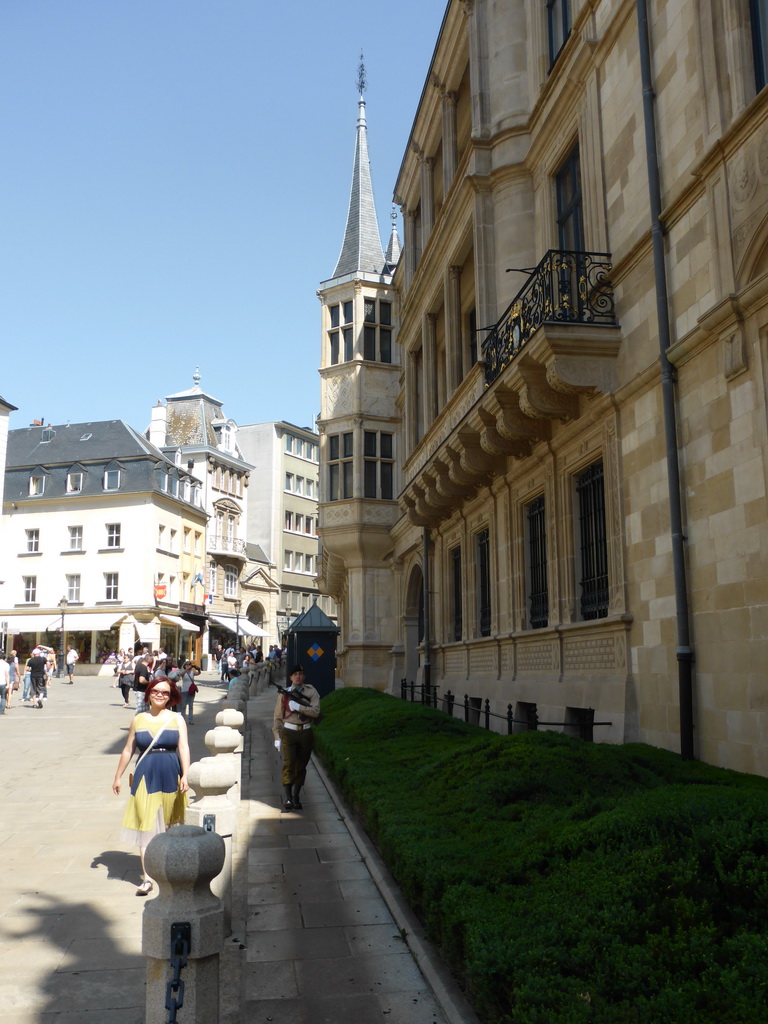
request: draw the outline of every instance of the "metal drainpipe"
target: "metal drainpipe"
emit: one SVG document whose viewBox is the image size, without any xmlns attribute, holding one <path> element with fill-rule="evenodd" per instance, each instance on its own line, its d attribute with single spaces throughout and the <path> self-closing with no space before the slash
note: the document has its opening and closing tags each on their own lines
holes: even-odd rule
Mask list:
<svg viewBox="0 0 768 1024">
<path fill-rule="evenodd" d="M 676 612 L 680 734 L 680 751 L 683 759 L 694 759 L 693 729 L 692 672 L 694 653 L 691 645 L 685 555 L 675 403 L 675 372 L 666 355 L 670 342 L 670 325 L 664 247 L 664 230 L 661 218 L 661 195 L 656 133 L 647 0 L 636 0 L 650 204 L 652 245 L 660 351 L 664 427 L 665 433 Z"/>
<path fill-rule="evenodd" d="M 430 539 L 428 527 L 423 527 L 423 591 L 424 613 L 424 633 L 423 644 L 424 650 L 423 683 L 424 689 L 428 692 L 431 685 L 430 618 L 430 586 L 429 563 L 429 543 Z"/>
</svg>

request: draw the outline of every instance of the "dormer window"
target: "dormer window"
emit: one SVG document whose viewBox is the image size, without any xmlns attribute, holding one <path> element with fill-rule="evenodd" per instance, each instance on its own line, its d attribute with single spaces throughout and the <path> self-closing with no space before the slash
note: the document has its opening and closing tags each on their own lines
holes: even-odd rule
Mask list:
<svg viewBox="0 0 768 1024">
<path fill-rule="evenodd" d="M 84 473 L 81 471 L 70 471 L 67 476 L 66 489 L 67 493 L 78 493 L 83 490 L 84 482 Z"/>
<path fill-rule="evenodd" d="M 42 474 L 32 474 L 29 479 L 29 496 L 38 496 L 43 495 L 45 488 L 45 476 Z"/>
<path fill-rule="evenodd" d="M 175 454 L 174 462 L 177 467 L 181 467 L 182 456 L 181 451 L 177 450 Z"/>
<path fill-rule="evenodd" d="M 115 491 L 119 489 L 121 481 L 121 471 L 118 469 L 110 469 L 105 471 L 103 479 L 103 489 L 106 491 Z"/>
</svg>

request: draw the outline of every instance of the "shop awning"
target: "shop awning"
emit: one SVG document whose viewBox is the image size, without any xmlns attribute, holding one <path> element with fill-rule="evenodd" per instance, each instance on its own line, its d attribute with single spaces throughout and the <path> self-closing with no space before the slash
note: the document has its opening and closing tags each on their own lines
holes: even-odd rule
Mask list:
<svg viewBox="0 0 768 1024">
<path fill-rule="evenodd" d="M 8 633 L 37 632 L 60 632 L 62 621 L 61 613 L 50 613 L 46 615 L 16 615 L 5 618 L 0 617 L 1 621 L 8 623 Z M 106 631 L 122 619 L 126 613 L 68 613 L 64 614 L 64 625 L 65 631 Z"/>
<path fill-rule="evenodd" d="M 119 614 L 112 613 L 95 613 L 91 614 L 83 613 L 65 613 L 64 624 L 65 631 L 107 631 L 127 615 L 124 611 Z M 59 617 L 55 627 L 56 631 L 60 631 L 61 625 L 61 617 Z"/>
<path fill-rule="evenodd" d="M 160 614 L 160 621 L 165 624 L 176 625 L 187 631 L 194 632 L 200 632 L 200 627 L 178 616 L 166 614 Z"/>
<path fill-rule="evenodd" d="M 13 634 L 29 632 L 33 633 L 59 630 L 61 623 L 61 614 L 50 614 L 44 615 L 15 615 L 4 617 L 0 616 L 0 621 L 7 622 L 7 630 L 9 634 Z"/>
<path fill-rule="evenodd" d="M 238 624 L 239 626 L 239 636 L 269 636 L 271 634 L 255 624 L 243 617 L 239 617 L 239 624 L 236 616 L 222 615 L 209 615 L 210 620 L 215 622 L 234 633 L 238 632 Z"/>
</svg>

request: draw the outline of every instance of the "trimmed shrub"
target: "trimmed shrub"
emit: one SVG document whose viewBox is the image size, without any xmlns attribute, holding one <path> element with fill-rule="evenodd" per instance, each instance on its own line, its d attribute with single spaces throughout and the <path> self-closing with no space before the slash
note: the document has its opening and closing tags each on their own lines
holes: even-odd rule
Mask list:
<svg viewBox="0 0 768 1024">
<path fill-rule="evenodd" d="M 483 1019 L 514 1024 L 763 1024 L 768 1018 L 768 873 L 768 780 L 714 768 L 649 746 L 588 744 L 550 731 L 499 737 L 439 712 L 367 689 L 348 689 L 323 698 L 325 717 L 317 732 L 318 750 L 325 766 L 364 823 L 401 888 Z"/>
</svg>

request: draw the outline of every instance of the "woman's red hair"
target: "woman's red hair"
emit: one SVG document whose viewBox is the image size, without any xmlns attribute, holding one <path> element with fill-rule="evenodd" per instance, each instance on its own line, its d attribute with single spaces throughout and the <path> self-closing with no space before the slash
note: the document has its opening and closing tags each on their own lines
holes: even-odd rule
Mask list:
<svg viewBox="0 0 768 1024">
<path fill-rule="evenodd" d="M 168 707 L 175 707 L 179 705 L 181 701 L 181 695 L 174 682 L 163 676 L 158 676 L 151 680 L 146 689 L 144 696 L 145 701 L 148 705 L 151 692 L 158 683 L 168 683 L 170 694 L 167 704 Z"/>
</svg>

